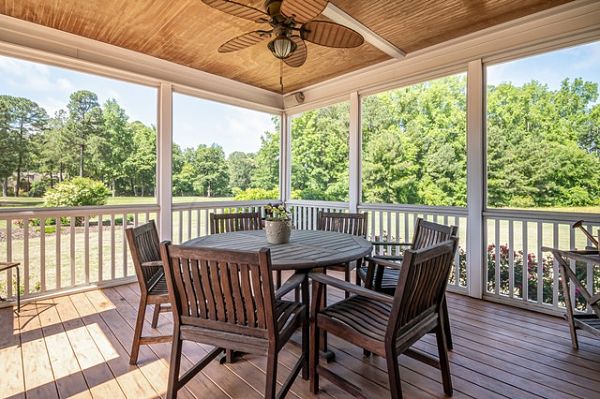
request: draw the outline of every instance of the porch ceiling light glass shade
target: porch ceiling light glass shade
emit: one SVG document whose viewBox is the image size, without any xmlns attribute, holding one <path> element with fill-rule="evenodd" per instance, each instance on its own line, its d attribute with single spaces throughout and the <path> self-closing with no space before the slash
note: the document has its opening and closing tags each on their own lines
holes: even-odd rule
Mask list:
<svg viewBox="0 0 600 399">
<path fill-rule="evenodd" d="M 268 47 L 275 57 L 280 59 L 284 59 L 288 57 L 296 50 L 297 46 L 291 39 L 284 35 L 280 35 L 268 43 Z"/>
</svg>

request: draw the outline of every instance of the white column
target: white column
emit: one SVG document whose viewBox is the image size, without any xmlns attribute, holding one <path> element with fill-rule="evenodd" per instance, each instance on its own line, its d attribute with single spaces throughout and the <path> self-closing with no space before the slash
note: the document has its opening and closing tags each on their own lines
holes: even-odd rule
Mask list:
<svg viewBox="0 0 600 399">
<path fill-rule="evenodd" d="M 284 112 L 281 113 L 280 148 L 279 178 L 280 198 L 284 203 L 291 199 L 291 117 Z"/>
<path fill-rule="evenodd" d="M 360 158 L 361 154 L 360 111 L 360 98 L 358 92 L 351 92 L 350 97 L 349 134 L 349 211 L 354 213 L 357 212 L 361 194 L 361 163 Z"/>
<path fill-rule="evenodd" d="M 167 83 L 161 83 L 159 88 L 158 103 L 158 117 L 157 158 L 158 162 L 157 173 L 157 177 L 158 203 L 160 208 L 158 218 L 160 240 L 172 240 L 172 85 Z"/>
<path fill-rule="evenodd" d="M 467 82 L 467 207 L 468 211 L 467 222 L 467 271 L 468 295 L 477 298 L 481 298 L 483 294 L 483 274 L 484 256 L 483 227 L 484 183 L 485 179 L 484 147 L 484 91 L 485 87 L 482 60 L 475 60 L 468 63 Z"/>
</svg>

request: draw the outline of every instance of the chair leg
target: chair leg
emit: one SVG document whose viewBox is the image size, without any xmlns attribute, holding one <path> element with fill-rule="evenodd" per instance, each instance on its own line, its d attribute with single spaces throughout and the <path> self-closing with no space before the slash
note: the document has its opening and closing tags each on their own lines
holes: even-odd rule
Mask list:
<svg viewBox="0 0 600 399">
<path fill-rule="evenodd" d="M 319 390 L 319 376 L 317 370 L 319 363 L 319 351 L 320 333 L 316 321 L 316 315 L 312 315 L 311 324 L 310 329 L 311 329 L 309 361 L 309 376 L 310 382 L 309 384 L 311 393 L 318 394 Z"/>
<path fill-rule="evenodd" d="M 151 327 L 153 328 L 157 328 L 159 315 L 161 310 L 161 305 L 159 304 L 155 304 L 154 307 L 153 317 Z"/>
<path fill-rule="evenodd" d="M 179 380 L 180 363 L 182 348 L 182 342 L 179 336 L 179 332 L 175 332 L 173 339 L 169 371 L 167 394 L 167 399 L 177 399 L 177 393 L 180 387 Z"/>
<path fill-rule="evenodd" d="M 307 380 L 309 379 L 309 368 L 310 332 L 310 325 L 309 302 L 309 285 L 308 278 L 302 283 L 301 293 L 302 291 L 302 303 L 306 306 L 305 313 L 305 317 L 302 326 L 302 352 L 305 358 L 304 363 L 302 370 L 302 379 Z"/>
<path fill-rule="evenodd" d="M 453 348 L 452 337 L 450 324 L 448 310 L 446 297 L 444 296 L 442 304 L 442 309 L 441 309 L 443 320 L 443 324 L 446 340 L 447 345 L 447 349 L 452 352 Z"/>
<path fill-rule="evenodd" d="M 402 397 L 401 382 L 398 361 L 398 356 L 392 348 L 388 348 L 386 352 L 386 359 L 388 371 L 388 375 L 390 387 L 390 391 L 392 399 L 401 399 Z"/>
<path fill-rule="evenodd" d="M 350 264 L 346 264 L 345 272 L 345 281 L 349 283 L 351 283 L 351 277 Z M 347 291 L 345 291 L 345 299 L 347 299 L 350 297 L 350 293 Z"/>
<path fill-rule="evenodd" d="M 277 270 L 276 273 L 276 289 L 278 289 L 281 287 L 282 283 L 282 272 L 281 270 Z"/>
<path fill-rule="evenodd" d="M 266 384 L 265 391 L 265 399 L 274 399 L 276 394 L 277 382 L 277 370 L 278 354 L 276 348 L 269 348 L 267 356 Z"/>
<path fill-rule="evenodd" d="M 132 345 L 130 357 L 130 365 L 134 365 L 137 363 L 139 352 L 140 342 L 142 334 L 145 315 L 147 304 L 147 299 L 144 294 L 140 299 L 139 307 L 138 312 Z"/>
<path fill-rule="evenodd" d="M 447 343 L 445 337 L 445 333 L 444 329 L 442 325 L 438 325 L 436 329 L 436 336 L 439 356 L 440 368 L 442 375 L 442 380 L 445 394 L 448 396 L 452 396 L 453 392 L 449 363 L 447 347 Z M 441 314 L 440 318 L 444 317 Z"/>
</svg>

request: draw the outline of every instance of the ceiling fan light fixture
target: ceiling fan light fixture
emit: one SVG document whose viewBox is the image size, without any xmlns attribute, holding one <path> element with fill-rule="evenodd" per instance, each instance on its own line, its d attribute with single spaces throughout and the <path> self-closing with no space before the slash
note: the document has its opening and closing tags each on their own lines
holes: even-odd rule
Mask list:
<svg viewBox="0 0 600 399">
<path fill-rule="evenodd" d="M 284 59 L 288 57 L 296 50 L 297 46 L 290 38 L 284 35 L 278 35 L 277 37 L 268 43 L 268 48 L 276 58 L 280 59 Z"/>
</svg>

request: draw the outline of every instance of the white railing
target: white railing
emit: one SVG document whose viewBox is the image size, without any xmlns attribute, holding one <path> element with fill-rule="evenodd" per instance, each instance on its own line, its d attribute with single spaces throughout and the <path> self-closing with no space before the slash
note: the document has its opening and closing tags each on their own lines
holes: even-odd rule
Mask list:
<svg viewBox="0 0 600 399">
<path fill-rule="evenodd" d="M 586 229 L 595 235 L 600 226 L 600 215 L 556 212 L 496 209 L 484 212 L 484 230 L 486 247 L 485 278 L 485 297 L 496 300 L 553 314 L 563 313 L 564 301 L 559 281 L 558 264 L 549 253 L 541 251 L 543 246 L 565 249 L 584 249 L 590 244 L 582 232 L 571 228 L 575 221 L 584 220 Z M 585 264 L 571 262 L 571 266 L 589 290 L 593 292 L 600 292 L 600 269 L 591 263 Z M 572 289 L 571 296 L 581 312 L 586 310 L 580 298 L 576 301 L 576 292 Z"/>
<path fill-rule="evenodd" d="M 218 201 L 186 203 L 178 203 L 172 205 L 172 242 L 178 244 L 193 238 L 210 234 L 209 219 L 211 213 L 242 212 L 260 212 L 264 217 L 264 206 L 268 204 L 280 203 L 280 200 L 260 200 L 256 201 Z"/>
<path fill-rule="evenodd" d="M 24 298 L 37 296 L 90 285 L 101 285 L 108 282 L 129 281 L 135 274 L 126 243 L 125 230 L 127 226 L 135 226 L 157 217 L 158 205 L 131 205 L 125 206 L 81 207 L 73 208 L 14 208 L 0 210 L 0 260 L 21 263 L 22 278 L 21 287 L 16 287 L 12 271 L 0 274 L 0 295 L 13 297 L 18 288 Z"/>
<path fill-rule="evenodd" d="M 368 212 L 368 239 L 374 241 L 411 242 L 414 232 L 415 221 L 419 217 L 432 221 L 444 224 L 458 226 L 460 247 L 457 253 L 453 271 L 449 283 L 449 290 L 462 292 L 466 291 L 467 278 L 466 255 L 466 220 L 467 212 L 466 208 L 379 204 L 365 204 L 358 207 L 359 212 Z M 315 229 L 317 225 L 317 216 L 319 211 L 327 211 L 346 212 L 349 208 L 348 203 L 340 202 L 292 200 L 285 203 L 292 214 L 292 218 L 295 228 L 302 229 Z M 381 247 L 382 251 L 391 251 L 391 247 Z"/>
</svg>

